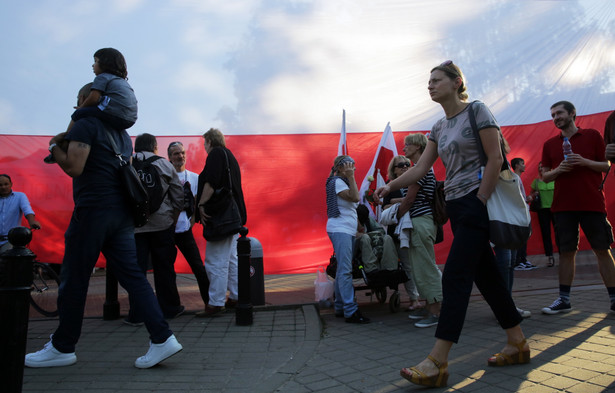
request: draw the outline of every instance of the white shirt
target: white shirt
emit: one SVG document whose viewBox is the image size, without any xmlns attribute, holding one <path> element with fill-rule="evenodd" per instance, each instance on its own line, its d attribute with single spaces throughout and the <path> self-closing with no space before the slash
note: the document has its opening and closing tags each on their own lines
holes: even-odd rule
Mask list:
<svg viewBox="0 0 615 393">
<path fill-rule="evenodd" d="M 350 188 L 343 180 L 337 178 L 335 184 L 335 192 L 337 196 L 337 202 L 340 213 L 338 217 L 328 219 L 326 227 L 326 231 L 330 233 L 340 232 L 355 236 L 357 229 L 357 216 L 356 209 L 358 203 L 345 200 L 339 196 L 339 193 Z"/>
<path fill-rule="evenodd" d="M 182 185 L 183 186 L 187 180 L 190 184 L 190 188 L 194 196 L 196 197 L 198 186 L 198 176 L 196 173 L 186 170 L 180 172 L 176 172 Z M 179 216 L 176 226 L 175 231 L 177 233 L 182 233 L 190 230 L 190 219 L 187 215 L 185 211 L 182 211 Z"/>
</svg>

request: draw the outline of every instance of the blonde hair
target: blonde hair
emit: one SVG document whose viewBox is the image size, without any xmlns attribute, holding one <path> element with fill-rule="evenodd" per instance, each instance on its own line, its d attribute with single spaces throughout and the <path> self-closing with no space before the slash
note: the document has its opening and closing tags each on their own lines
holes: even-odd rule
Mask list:
<svg viewBox="0 0 615 393">
<path fill-rule="evenodd" d="M 427 138 L 424 134 L 420 133 L 414 133 L 407 135 L 404 139 L 404 143 L 408 145 L 414 145 L 419 146 L 421 153 L 423 153 L 426 147 L 427 143 Z"/>
<path fill-rule="evenodd" d="M 394 157 L 393 157 L 390 162 L 388 167 L 388 171 L 387 175 L 389 180 L 392 180 L 396 178 L 395 172 L 394 170 L 396 165 L 401 162 L 405 162 L 410 163 L 409 159 L 403 155 L 399 155 Z"/>
<path fill-rule="evenodd" d="M 461 101 L 465 102 L 469 97 L 466 91 L 466 80 L 460 68 L 451 61 L 447 60 L 438 66 L 434 67 L 430 72 L 437 70 L 443 71 L 450 79 L 454 80 L 459 77 L 461 80 L 461 84 L 457 91 L 458 96 Z"/>
</svg>

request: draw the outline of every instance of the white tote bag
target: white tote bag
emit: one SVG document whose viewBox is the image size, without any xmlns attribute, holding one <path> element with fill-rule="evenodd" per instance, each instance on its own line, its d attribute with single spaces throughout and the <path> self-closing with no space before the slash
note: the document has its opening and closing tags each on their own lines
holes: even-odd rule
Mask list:
<svg viewBox="0 0 615 393">
<path fill-rule="evenodd" d="M 529 209 L 521 193 L 519 185 L 520 180 L 509 168 L 500 172 L 496 188 L 487 201 L 487 207 L 490 224 L 490 241 L 496 246 L 507 249 L 517 249 L 522 247 L 527 241 L 531 234 L 531 219 Z"/>
</svg>

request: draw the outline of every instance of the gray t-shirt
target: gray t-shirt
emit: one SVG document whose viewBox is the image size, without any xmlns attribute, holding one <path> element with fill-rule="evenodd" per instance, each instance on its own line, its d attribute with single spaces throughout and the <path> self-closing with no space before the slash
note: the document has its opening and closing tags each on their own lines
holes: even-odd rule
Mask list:
<svg viewBox="0 0 615 393">
<path fill-rule="evenodd" d="M 468 113 L 470 104 L 463 111 L 451 118 L 443 118 L 437 121 L 432 128 L 429 139 L 437 144 L 438 153 L 441 158 L 446 170 L 446 179 L 444 185 L 446 200 L 453 200 L 464 196 L 479 187 L 481 179 L 480 174 L 481 168 L 478 145 L 470 124 Z M 478 130 L 494 127 L 500 129 L 493 115 L 484 103 L 475 100 L 473 107 Z"/>
<path fill-rule="evenodd" d="M 105 111 L 109 114 L 128 121 L 136 122 L 138 109 L 137 102 L 133 89 L 126 80 L 115 75 L 107 73 L 101 73 L 95 77 L 91 88 L 102 92 L 100 101 L 98 107 L 101 111 Z"/>
</svg>

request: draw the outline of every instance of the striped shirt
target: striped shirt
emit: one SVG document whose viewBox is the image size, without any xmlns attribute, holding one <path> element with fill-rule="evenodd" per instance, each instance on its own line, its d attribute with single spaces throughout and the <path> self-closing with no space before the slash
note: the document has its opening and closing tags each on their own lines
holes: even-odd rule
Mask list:
<svg viewBox="0 0 615 393">
<path fill-rule="evenodd" d="M 410 217 L 416 217 L 431 214 L 433 214 L 432 207 L 432 202 L 435 190 L 436 181 L 433 169 L 430 169 L 426 175 L 416 183 L 421 187 L 417 193 L 415 200 L 410 209 Z"/>
</svg>

